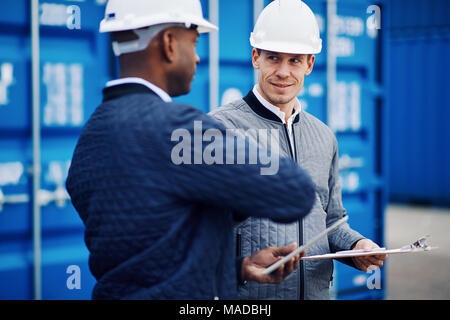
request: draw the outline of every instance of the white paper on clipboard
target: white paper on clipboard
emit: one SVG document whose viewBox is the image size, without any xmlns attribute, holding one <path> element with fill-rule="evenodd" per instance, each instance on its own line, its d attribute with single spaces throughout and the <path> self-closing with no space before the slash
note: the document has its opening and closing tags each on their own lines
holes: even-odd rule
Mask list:
<svg viewBox="0 0 450 320">
<path fill-rule="evenodd" d="M 345 216 L 345 217 L 337 221 L 329 227 L 320 233 L 312 239 L 307 243 L 306 244 L 299 247 L 295 250 L 286 256 L 275 263 L 271 265 L 262 272 L 262 274 L 268 274 L 277 269 L 278 267 L 287 262 L 296 255 L 305 250 L 306 250 L 313 245 L 318 241 L 325 236 L 329 235 L 328 234 L 336 229 L 343 224 L 347 222 L 349 216 Z"/>
</svg>

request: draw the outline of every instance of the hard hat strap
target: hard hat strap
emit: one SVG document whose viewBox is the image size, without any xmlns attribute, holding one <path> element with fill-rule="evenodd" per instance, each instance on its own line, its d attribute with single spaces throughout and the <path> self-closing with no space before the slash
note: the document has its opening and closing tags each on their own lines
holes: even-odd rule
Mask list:
<svg viewBox="0 0 450 320">
<path fill-rule="evenodd" d="M 115 56 L 120 56 L 121 54 L 125 54 L 140 51 L 146 49 L 152 39 L 161 31 L 170 27 L 188 27 L 182 23 L 165 23 L 151 26 L 146 28 L 138 29 L 134 29 L 133 31 L 138 37 L 138 39 L 124 42 L 113 41 L 112 45 Z"/>
</svg>

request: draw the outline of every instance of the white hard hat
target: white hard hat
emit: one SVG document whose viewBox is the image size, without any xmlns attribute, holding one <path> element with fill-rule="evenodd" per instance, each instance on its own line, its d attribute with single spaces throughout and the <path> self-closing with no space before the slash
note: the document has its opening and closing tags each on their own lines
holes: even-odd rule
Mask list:
<svg viewBox="0 0 450 320">
<path fill-rule="evenodd" d="M 104 19 L 100 22 L 100 32 L 113 32 L 137 29 L 155 25 L 170 23 L 183 23 L 188 28 L 194 25 L 198 26 L 197 31 L 201 33 L 219 30 L 217 27 L 203 18 L 202 10 L 200 0 L 109 0 L 106 6 Z"/>
<path fill-rule="evenodd" d="M 250 37 L 250 42 L 253 47 L 269 51 L 286 53 L 301 54 L 313 54 L 320 53 L 322 46 L 322 41 L 320 38 L 319 28 L 313 12 L 305 3 L 300 0 L 275 0 L 265 7 L 259 16 Z"/>
<path fill-rule="evenodd" d="M 113 50 L 116 56 L 123 54 L 144 50 L 148 45 L 153 37 L 159 32 L 169 27 L 176 26 L 185 26 L 187 29 L 195 26 L 198 33 L 204 33 L 212 31 L 218 31 L 217 27 L 203 18 L 200 0 L 109 0 L 106 6 L 104 19 L 100 22 L 100 32 L 116 32 L 129 30 L 133 30 L 137 35 L 139 39 L 123 42 L 113 41 Z"/>
</svg>

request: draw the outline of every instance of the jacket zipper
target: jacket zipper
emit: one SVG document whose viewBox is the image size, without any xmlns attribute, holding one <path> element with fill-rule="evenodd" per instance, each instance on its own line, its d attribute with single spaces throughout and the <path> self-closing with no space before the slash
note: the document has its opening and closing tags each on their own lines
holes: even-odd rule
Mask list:
<svg viewBox="0 0 450 320">
<path fill-rule="evenodd" d="M 288 143 L 289 150 L 292 158 L 297 162 L 296 156 L 295 154 L 295 150 L 292 150 L 292 148 L 290 140 L 288 131 L 287 126 L 288 125 L 284 124 L 283 125 L 285 132 Z M 294 149 L 295 147 L 295 137 L 294 139 Z"/>
<path fill-rule="evenodd" d="M 300 285 L 300 300 L 304 300 L 304 264 L 303 260 L 300 260 L 299 266 L 300 276 L 300 282 L 299 287 Z M 303 220 L 301 219 L 299 219 L 299 246 L 303 245 Z"/>
<path fill-rule="evenodd" d="M 300 260 L 299 267 L 299 296 L 300 300 L 304 300 L 304 264 L 302 260 Z M 286 124 L 284 124 L 285 133 L 286 135 L 291 156 L 295 161 L 298 164 L 295 147 L 296 149 L 295 142 L 295 131 L 293 134 L 293 142 L 294 150 L 292 150 L 289 134 Z M 299 246 L 303 245 L 303 220 L 299 219 L 298 223 L 299 229 Z M 293 127 L 292 130 L 294 130 Z"/>
</svg>

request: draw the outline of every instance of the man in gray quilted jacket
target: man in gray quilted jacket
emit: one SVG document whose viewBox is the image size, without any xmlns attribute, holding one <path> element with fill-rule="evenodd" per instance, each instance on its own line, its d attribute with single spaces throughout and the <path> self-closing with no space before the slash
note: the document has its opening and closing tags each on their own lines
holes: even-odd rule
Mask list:
<svg viewBox="0 0 450 320">
<path fill-rule="evenodd" d="M 265 8 L 259 17 L 250 38 L 252 49 L 252 62 L 255 69 L 259 71 L 258 82 L 246 97 L 223 106 L 212 112 L 212 116 L 221 121 L 229 128 L 233 128 L 262 144 L 271 139 L 262 140 L 254 134 L 260 130 L 277 131 L 279 138 L 278 150 L 282 156 L 290 156 L 311 175 L 316 188 L 316 199 L 311 213 L 304 218 L 287 225 L 277 223 L 265 218 L 250 217 L 239 225 L 235 230 L 237 250 L 239 256 L 247 256 L 267 246 L 283 246 L 294 241 L 303 244 L 346 214 L 341 198 L 341 189 L 338 176 L 338 144 L 333 132 L 322 122 L 302 109 L 297 97 L 303 86 L 304 78 L 312 72 L 316 53 L 321 52 L 321 41 L 317 24 L 313 13 L 306 4 L 298 0 L 275 0 Z M 329 299 L 329 289 L 333 271 L 333 262 L 329 259 L 301 261 L 300 266 L 281 284 L 240 283 L 239 293 L 240 299 Z M 375 243 L 353 230 L 346 223 L 324 238 L 308 250 L 307 255 L 315 255 L 346 250 L 370 250 L 379 247 Z M 341 259 L 342 262 L 364 271 L 373 266 L 382 266 L 387 255 Z"/>
</svg>

